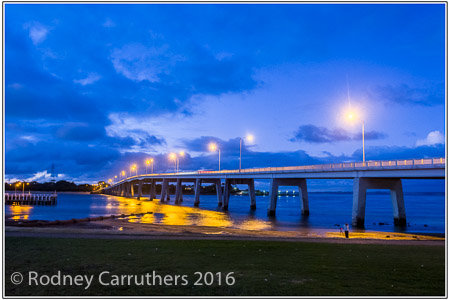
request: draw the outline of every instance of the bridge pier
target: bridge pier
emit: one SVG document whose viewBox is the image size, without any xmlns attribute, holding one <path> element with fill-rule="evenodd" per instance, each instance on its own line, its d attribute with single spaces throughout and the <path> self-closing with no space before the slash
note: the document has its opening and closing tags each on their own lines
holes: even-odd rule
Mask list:
<svg viewBox="0 0 450 300">
<path fill-rule="evenodd" d="M 175 200 L 175 204 L 180 204 L 182 201 L 182 179 L 180 178 L 178 178 L 176 184 Z"/>
<path fill-rule="evenodd" d="M 137 198 L 139 201 L 142 196 L 142 192 L 143 182 L 141 179 L 138 183 L 138 193 Z"/>
<path fill-rule="evenodd" d="M 119 196 L 123 197 L 124 195 L 124 185 L 122 182 L 119 186 Z"/>
<path fill-rule="evenodd" d="M 352 225 L 359 227 L 363 227 L 364 226 L 366 199 L 366 195 L 367 189 L 389 189 L 390 191 L 393 210 L 394 225 L 402 226 L 406 225 L 406 216 L 402 185 L 401 179 L 397 178 L 371 178 L 357 177 L 354 179 L 353 196 Z"/>
<path fill-rule="evenodd" d="M 163 179 L 161 190 L 161 192 L 160 201 L 164 202 L 166 196 L 166 192 L 168 195 L 168 179 Z"/>
<path fill-rule="evenodd" d="M 129 184 L 130 193 L 130 197 L 133 198 L 134 196 L 134 185 L 131 181 Z"/>
<path fill-rule="evenodd" d="M 149 197 L 149 201 L 154 201 L 152 200 L 156 199 L 156 181 L 155 179 L 151 179 L 150 193 Z"/>
<path fill-rule="evenodd" d="M 218 206 L 222 206 L 222 192 L 221 179 L 217 179 L 215 183 L 216 188 L 216 192 L 218 200 Z"/>
<path fill-rule="evenodd" d="M 250 201 L 250 208 L 252 209 L 256 209 L 256 199 L 254 185 L 254 179 L 226 179 L 225 182 L 224 192 L 223 199 L 223 210 L 228 210 L 228 206 L 229 202 L 231 187 L 232 184 L 247 184 L 248 186 Z"/>
<path fill-rule="evenodd" d="M 200 200 L 200 193 L 201 189 L 202 179 L 198 178 L 197 178 L 195 182 L 195 197 L 194 206 L 199 206 Z"/>
<path fill-rule="evenodd" d="M 271 179 L 269 192 L 270 202 L 268 210 L 268 216 L 275 216 L 278 196 L 278 190 L 280 186 L 297 186 L 299 190 L 299 194 L 301 195 L 301 214 L 306 216 L 309 215 L 309 204 L 306 179 L 300 178 L 283 178 L 285 179 L 277 178 Z"/>
</svg>

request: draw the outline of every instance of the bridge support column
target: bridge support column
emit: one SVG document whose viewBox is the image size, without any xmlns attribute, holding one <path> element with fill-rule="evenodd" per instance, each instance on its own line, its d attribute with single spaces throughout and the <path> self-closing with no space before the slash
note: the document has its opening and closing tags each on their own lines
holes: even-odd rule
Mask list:
<svg viewBox="0 0 450 300">
<path fill-rule="evenodd" d="M 301 195 L 301 214 L 306 216 L 309 215 L 309 204 L 306 179 L 300 178 L 288 178 L 278 179 L 276 178 L 271 180 L 269 193 L 270 201 L 268 212 L 268 216 L 275 216 L 278 196 L 278 190 L 280 186 L 297 186 L 299 190 L 299 195 Z"/>
<path fill-rule="evenodd" d="M 156 199 L 156 183 L 155 179 L 152 179 L 151 181 L 150 190 L 149 201 L 154 201 L 152 200 Z"/>
<path fill-rule="evenodd" d="M 160 201 L 164 202 L 166 196 L 168 185 L 168 181 L 167 179 L 163 179 L 161 191 Z"/>
<path fill-rule="evenodd" d="M 307 190 L 307 186 L 306 179 L 302 179 L 299 183 L 299 191 L 301 195 L 302 204 L 301 213 L 302 215 L 307 216 L 310 214 L 309 209 L 309 202 Z"/>
<path fill-rule="evenodd" d="M 275 216 L 276 212 L 277 201 L 278 197 L 278 190 L 279 186 L 278 179 L 272 179 L 270 183 L 269 193 L 270 201 L 269 207 L 268 210 L 268 215 L 271 216 Z"/>
<path fill-rule="evenodd" d="M 406 225 L 406 216 L 402 185 L 401 179 L 397 178 L 388 179 L 384 178 L 368 178 L 358 177 L 354 179 L 353 196 L 352 225 L 359 227 L 363 227 L 364 226 L 366 199 L 366 195 L 367 189 L 389 189 L 390 191 L 393 209 L 394 224 L 402 226 Z"/>
<path fill-rule="evenodd" d="M 124 188 L 124 184 L 122 184 L 124 183 L 120 184 L 120 194 L 118 194 L 122 197 L 123 197 L 125 192 Z"/>
<path fill-rule="evenodd" d="M 222 206 L 222 192 L 221 179 L 217 179 L 215 184 L 217 197 L 218 199 L 218 206 Z"/>
<path fill-rule="evenodd" d="M 231 181 L 230 179 L 226 179 L 225 182 L 223 197 L 223 210 L 228 210 L 229 199 L 230 197 Z"/>
<path fill-rule="evenodd" d="M 138 193 L 137 198 L 139 201 L 142 196 L 142 192 L 143 182 L 141 179 L 138 184 Z"/>
<path fill-rule="evenodd" d="M 175 200 L 175 204 L 180 204 L 182 200 L 182 179 L 180 178 L 178 178 L 176 184 Z"/>
<path fill-rule="evenodd" d="M 251 209 L 254 210 L 256 209 L 256 199 L 254 183 L 254 179 L 249 179 L 248 184 L 250 200 L 251 203 L 250 206 Z"/>
<path fill-rule="evenodd" d="M 134 183 L 130 182 L 129 184 L 130 190 L 130 197 L 134 197 Z"/>
<path fill-rule="evenodd" d="M 200 202 L 200 193 L 201 189 L 202 179 L 198 178 L 197 177 L 195 184 L 195 197 L 194 206 L 198 206 Z"/>
</svg>

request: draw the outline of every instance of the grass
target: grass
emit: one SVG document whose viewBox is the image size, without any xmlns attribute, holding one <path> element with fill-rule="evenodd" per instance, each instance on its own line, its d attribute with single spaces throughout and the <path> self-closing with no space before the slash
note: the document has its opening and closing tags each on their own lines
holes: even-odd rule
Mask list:
<svg viewBox="0 0 450 300">
<path fill-rule="evenodd" d="M 164 295 L 186 295 L 305 296 L 414 296 L 445 296 L 445 246 L 343 244 L 263 241 L 185 240 L 145 240 L 97 239 L 6 237 L 6 259 L 5 296 L 88 295 L 94 296 L 123 295 L 149 296 Z M 144 285 L 102 286 L 98 281 L 98 276 L 103 270 L 119 275 L 133 274 L 140 275 L 155 272 L 160 275 L 187 275 L 189 284 L 185 286 Z M 42 275 L 55 275 L 59 269 L 62 274 L 81 275 L 94 275 L 94 280 L 89 289 L 79 286 L 28 286 L 28 271 L 35 271 Z M 221 272 L 225 274 L 234 271 L 235 284 L 231 286 L 215 283 L 210 286 L 192 285 L 198 277 L 194 272 Z M 13 272 L 22 272 L 25 280 L 19 285 L 12 285 L 10 277 Z"/>
</svg>

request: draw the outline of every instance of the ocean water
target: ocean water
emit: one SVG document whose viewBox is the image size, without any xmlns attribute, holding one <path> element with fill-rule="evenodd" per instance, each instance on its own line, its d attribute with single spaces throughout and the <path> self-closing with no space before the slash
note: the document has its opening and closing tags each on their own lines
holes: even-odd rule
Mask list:
<svg viewBox="0 0 450 300">
<path fill-rule="evenodd" d="M 189 225 L 227 227 L 258 230 L 292 230 L 308 228 L 328 229 L 337 230 L 346 223 L 351 224 L 352 204 L 352 192 L 309 192 L 310 215 L 306 217 L 301 215 L 299 196 L 283 196 L 278 198 L 276 217 L 267 217 L 267 209 L 269 202 L 269 196 L 256 196 L 257 210 L 250 210 L 250 198 L 246 195 L 230 197 L 229 208 L 226 213 L 217 204 L 217 197 L 213 195 L 201 195 L 199 207 L 194 207 L 194 195 L 184 195 L 182 205 L 174 205 L 174 195 L 169 203 L 161 203 L 157 200 L 148 201 L 145 197 L 141 200 L 105 195 L 96 195 L 76 193 L 59 193 L 57 206 L 5 206 L 5 212 L 6 218 L 19 221 L 24 219 L 33 220 L 61 220 L 110 215 L 152 212 L 141 217 L 130 218 L 129 222 L 155 223 L 173 225 Z M 404 227 L 394 226 L 393 221 L 391 198 L 388 191 L 369 191 L 367 194 L 365 224 L 366 230 L 426 233 L 445 233 L 445 192 L 404 192 L 407 221 L 408 225 Z"/>
</svg>

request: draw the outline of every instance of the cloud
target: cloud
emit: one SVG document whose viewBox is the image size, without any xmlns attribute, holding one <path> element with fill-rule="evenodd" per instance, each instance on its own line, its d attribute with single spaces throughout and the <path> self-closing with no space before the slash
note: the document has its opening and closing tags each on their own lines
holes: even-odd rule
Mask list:
<svg viewBox="0 0 450 300">
<path fill-rule="evenodd" d="M 31 39 L 34 45 L 38 45 L 39 44 L 45 40 L 49 31 L 48 27 L 45 26 L 38 22 L 31 22 L 33 23 L 28 23 L 24 25 L 24 28 L 28 30 L 29 32 L 29 36 Z"/>
<path fill-rule="evenodd" d="M 176 56 L 171 56 L 167 53 L 168 49 L 168 46 L 158 47 L 147 47 L 139 43 L 125 45 L 121 48 L 113 50 L 111 56 L 111 60 L 116 71 L 131 80 L 139 82 L 143 81 L 158 82 L 160 74 L 168 71 L 169 67 L 174 64 L 177 60 Z"/>
<path fill-rule="evenodd" d="M 385 102 L 390 103 L 417 105 L 429 106 L 436 105 L 442 105 L 445 101 L 445 97 L 444 93 L 445 87 L 440 85 L 434 87 L 426 88 L 421 88 L 411 87 L 406 84 L 401 84 L 399 85 L 389 85 L 379 86 L 374 89 L 375 97 Z"/>
<path fill-rule="evenodd" d="M 43 170 L 45 171 L 38 172 L 36 173 L 32 176 L 26 179 L 25 181 L 31 182 L 34 181 L 46 181 L 50 179 L 51 178 L 51 174 L 46 171 L 48 170 Z"/>
<path fill-rule="evenodd" d="M 330 130 L 324 127 L 320 127 L 313 125 L 309 124 L 300 126 L 296 132 L 294 137 L 289 140 L 293 142 L 298 141 L 302 141 L 312 143 L 331 143 L 335 142 L 357 140 L 361 139 L 361 134 L 352 134 L 345 130 L 340 128 Z M 365 139 L 370 140 L 381 139 L 387 136 L 383 133 L 375 131 L 365 131 Z"/>
<path fill-rule="evenodd" d="M 87 85 L 91 84 L 97 81 L 101 78 L 98 74 L 94 73 L 90 73 L 86 78 L 74 80 L 74 83 L 80 84 L 84 86 Z"/>
<path fill-rule="evenodd" d="M 433 131 L 429 133 L 425 139 L 421 139 L 416 142 L 416 146 L 422 146 L 424 145 L 429 146 L 439 144 L 444 144 L 445 138 L 445 136 L 439 131 Z"/>
</svg>

